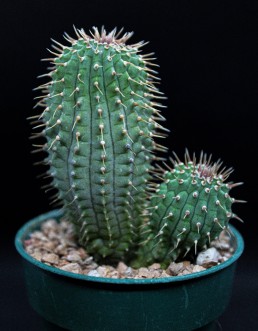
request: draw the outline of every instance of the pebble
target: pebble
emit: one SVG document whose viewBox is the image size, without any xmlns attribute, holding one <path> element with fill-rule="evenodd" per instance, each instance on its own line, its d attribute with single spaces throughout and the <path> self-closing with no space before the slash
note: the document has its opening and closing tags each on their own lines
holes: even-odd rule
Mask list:
<svg viewBox="0 0 258 331">
<path fill-rule="evenodd" d="M 81 260 L 81 256 L 75 251 L 70 251 L 72 252 L 68 252 L 70 253 L 68 254 L 66 259 L 68 260 L 66 261 L 73 262 L 77 262 Z"/>
<path fill-rule="evenodd" d="M 177 276 L 178 274 L 184 270 L 184 266 L 183 262 L 179 262 L 179 263 L 172 262 L 167 269 L 167 273 L 172 276 Z"/>
<path fill-rule="evenodd" d="M 230 247 L 229 243 L 228 242 L 220 241 L 214 241 L 212 242 L 213 246 L 214 247 L 218 249 L 224 250 L 228 250 Z"/>
<path fill-rule="evenodd" d="M 70 264 L 67 260 L 63 259 L 60 259 L 59 262 L 58 267 L 60 268 L 66 265 Z"/>
<path fill-rule="evenodd" d="M 89 257 L 87 257 L 83 262 L 82 260 L 82 264 L 87 265 L 89 265 L 93 263 L 93 257 L 91 256 Z"/>
<path fill-rule="evenodd" d="M 47 242 L 49 239 L 40 231 L 36 231 L 31 234 L 31 238 L 32 240 L 35 239 L 39 239 L 41 243 L 43 241 Z"/>
<path fill-rule="evenodd" d="M 77 251 L 80 256 L 82 260 L 85 260 L 88 256 L 87 252 L 81 247 L 77 250 Z"/>
<path fill-rule="evenodd" d="M 192 273 L 192 272 L 186 269 L 183 270 L 183 271 L 178 274 L 178 276 L 187 275 L 191 273 Z"/>
<path fill-rule="evenodd" d="M 67 246 L 62 244 L 58 244 L 60 245 L 57 245 L 54 251 L 56 253 L 60 255 L 64 255 L 63 256 L 67 255 L 67 250 L 68 252 Z"/>
<path fill-rule="evenodd" d="M 52 240 L 54 239 L 58 239 L 58 235 L 54 230 L 50 230 L 47 235 L 48 235 L 48 238 Z"/>
<path fill-rule="evenodd" d="M 151 270 L 151 278 L 159 278 L 162 272 L 162 270 L 160 269 L 158 270 Z"/>
<path fill-rule="evenodd" d="M 199 253 L 196 260 L 196 264 L 197 264 L 206 268 L 208 268 L 217 265 L 220 261 L 222 257 L 218 251 L 215 247 L 212 247 L 208 249 Z"/>
<path fill-rule="evenodd" d="M 147 268 L 150 270 L 157 270 L 161 269 L 161 267 L 160 263 L 155 263 L 151 265 Z"/>
<path fill-rule="evenodd" d="M 147 268 L 141 267 L 143 268 L 139 268 L 138 272 L 138 276 L 141 278 L 151 278 L 150 276 L 150 272 Z"/>
<path fill-rule="evenodd" d="M 65 271 L 67 271 L 79 274 L 82 271 L 80 265 L 77 263 L 71 263 L 67 264 L 59 268 Z"/>
<path fill-rule="evenodd" d="M 119 262 L 116 267 L 107 265 L 99 265 L 94 261 L 92 256 L 89 256 L 84 248 L 78 246 L 76 242 L 72 224 L 64 220 L 58 223 L 55 219 L 51 219 L 42 224 L 41 231 L 36 231 L 31 234 L 30 238 L 24 241 L 24 246 L 27 252 L 34 258 L 47 264 L 66 271 L 95 277 L 124 278 L 146 279 L 164 277 L 172 277 L 186 275 L 196 272 L 199 272 L 225 261 L 232 256 L 234 249 L 230 246 L 228 235 L 222 234 L 218 241 L 213 241 L 210 248 L 199 253 L 196 260 L 191 262 L 187 260 L 179 262 L 172 262 L 165 271 L 162 269 L 160 263 L 154 263 L 147 268 L 143 267 L 137 270 L 127 265 L 123 262 Z"/>
<path fill-rule="evenodd" d="M 193 269 L 191 270 L 194 272 L 199 272 L 207 269 L 202 266 L 198 265 L 194 265 Z"/>
<path fill-rule="evenodd" d="M 121 274 L 125 274 L 126 270 L 127 272 L 128 266 L 123 262 L 119 262 L 117 267 L 117 271 Z"/>
<path fill-rule="evenodd" d="M 107 276 L 114 279 L 121 278 L 119 276 L 119 272 L 116 270 L 111 271 L 108 275 L 107 273 Z"/>
<path fill-rule="evenodd" d="M 56 245 L 57 244 L 53 241 L 49 241 L 45 243 L 44 248 L 50 251 L 53 251 L 55 249 Z"/>
<path fill-rule="evenodd" d="M 57 226 L 57 224 L 56 220 L 52 219 L 50 219 L 48 220 L 42 224 L 42 232 L 46 235 L 48 235 L 49 231 L 50 231 Z"/>
<path fill-rule="evenodd" d="M 128 267 L 124 273 L 124 277 L 127 278 L 133 278 L 135 274 L 134 269 L 130 267 Z"/>
<path fill-rule="evenodd" d="M 100 275 L 97 270 L 92 270 L 90 271 L 89 271 L 87 275 L 89 276 L 100 277 Z"/>
<path fill-rule="evenodd" d="M 99 266 L 96 270 L 98 273 L 100 277 L 106 277 L 109 270 L 105 267 L 103 266 Z"/>
<path fill-rule="evenodd" d="M 161 270 L 163 271 L 161 272 L 160 277 L 170 277 L 170 276 L 165 270 Z"/>
<path fill-rule="evenodd" d="M 52 264 L 58 264 L 59 260 L 59 259 L 58 255 L 57 255 L 53 253 L 51 253 L 47 254 L 49 253 L 43 255 L 41 260 L 43 261 L 41 262 L 46 262 Z"/>
<path fill-rule="evenodd" d="M 42 260 L 42 254 L 39 252 L 35 252 L 31 254 L 32 257 L 40 261 Z"/>
</svg>

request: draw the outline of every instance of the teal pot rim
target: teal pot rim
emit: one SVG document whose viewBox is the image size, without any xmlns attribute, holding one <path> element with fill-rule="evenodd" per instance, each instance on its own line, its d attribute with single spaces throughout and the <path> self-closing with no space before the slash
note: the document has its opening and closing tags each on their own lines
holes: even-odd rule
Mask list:
<svg viewBox="0 0 258 331">
<path fill-rule="evenodd" d="M 230 228 L 235 237 L 236 245 L 236 249 L 232 257 L 226 261 L 218 265 L 202 271 L 181 276 L 174 276 L 161 278 L 145 279 L 135 279 L 131 278 L 115 279 L 111 278 L 97 277 L 78 274 L 62 270 L 45 264 L 35 259 L 26 252 L 23 245 L 24 240 L 28 238 L 29 234 L 34 230 L 39 229 L 40 224 L 49 218 L 60 219 L 63 215 L 62 210 L 53 210 L 53 211 L 46 213 L 34 218 L 22 226 L 15 236 L 15 243 L 16 249 L 23 258 L 34 265 L 44 270 L 61 276 L 89 282 L 115 284 L 138 285 L 136 284 L 147 285 L 161 283 L 174 283 L 204 277 L 210 275 L 226 268 L 235 262 L 241 255 L 244 249 L 244 242 L 240 233 L 230 224 Z"/>
</svg>

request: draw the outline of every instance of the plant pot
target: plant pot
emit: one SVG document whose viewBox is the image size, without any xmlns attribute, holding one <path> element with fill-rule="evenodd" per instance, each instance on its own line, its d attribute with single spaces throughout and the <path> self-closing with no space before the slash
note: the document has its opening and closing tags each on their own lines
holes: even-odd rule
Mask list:
<svg viewBox="0 0 258 331">
<path fill-rule="evenodd" d="M 23 243 L 33 231 L 39 228 L 41 223 L 50 218 L 60 219 L 63 212 L 56 210 L 40 216 L 32 220 L 23 226 L 16 235 L 15 244 L 18 251 L 23 258 L 25 277 L 29 299 L 32 306 L 38 313 L 48 321 L 58 326 L 69 330 L 112 331 L 130 331 L 140 330 L 155 331 L 159 330 L 166 331 L 184 331 L 193 330 L 204 327 L 200 330 L 216 330 L 211 322 L 215 320 L 223 313 L 229 302 L 230 298 L 236 261 L 240 256 L 244 247 L 243 239 L 237 230 L 231 226 L 233 234 L 232 243 L 235 248 L 235 253 L 229 260 L 204 271 L 188 275 L 155 279 L 114 279 L 86 276 L 64 271 L 47 265 L 33 258 L 24 250 Z"/>
</svg>

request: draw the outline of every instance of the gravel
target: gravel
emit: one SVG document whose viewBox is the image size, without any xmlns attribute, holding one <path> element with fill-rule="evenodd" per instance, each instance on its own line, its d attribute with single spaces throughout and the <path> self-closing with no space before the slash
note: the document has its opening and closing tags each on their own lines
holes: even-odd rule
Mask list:
<svg viewBox="0 0 258 331">
<path fill-rule="evenodd" d="M 179 262 L 172 262 L 165 271 L 159 263 L 154 263 L 147 268 L 143 267 L 138 269 L 135 269 L 120 261 L 116 267 L 108 265 L 99 265 L 94 261 L 93 257 L 88 255 L 85 249 L 77 245 L 72 225 L 65 220 L 58 222 L 52 218 L 43 223 L 40 230 L 31 233 L 30 238 L 24 241 L 24 245 L 25 249 L 33 258 L 46 264 L 69 272 L 96 277 L 119 278 L 125 278 L 144 279 L 180 276 L 202 271 L 219 264 L 225 261 L 232 256 L 234 250 L 230 245 L 230 238 L 224 230 L 219 239 L 211 243 L 211 247 L 203 251 L 198 254 L 194 263 L 187 260 Z"/>
</svg>

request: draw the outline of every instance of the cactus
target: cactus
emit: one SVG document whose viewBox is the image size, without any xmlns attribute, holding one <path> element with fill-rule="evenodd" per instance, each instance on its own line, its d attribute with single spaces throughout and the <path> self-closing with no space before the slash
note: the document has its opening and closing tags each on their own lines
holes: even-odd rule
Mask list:
<svg viewBox="0 0 258 331">
<path fill-rule="evenodd" d="M 75 225 L 80 243 L 97 259 L 109 257 L 114 260 L 127 258 L 139 240 L 139 227 L 142 221 L 142 212 L 146 204 L 147 185 L 152 167 L 150 162 L 155 159 L 154 150 L 165 150 L 165 148 L 154 142 L 153 137 L 165 135 L 156 130 L 166 130 L 157 121 L 163 118 L 156 108 L 160 105 L 152 100 L 163 97 L 154 85 L 156 72 L 150 68 L 150 55 L 139 55 L 143 42 L 127 46 L 125 42 L 131 37 L 132 33 L 126 33 L 119 39 L 115 29 L 107 35 L 104 29 L 100 32 L 94 27 L 94 34 L 88 35 L 82 30 L 75 29 L 78 39 L 74 39 L 66 34 L 66 39 L 72 44 L 68 47 L 56 42 L 54 47 L 59 53 L 51 52 L 56 56 L 47 60 L 53 64 L 50 73 L 43 75 L 52 78 L 49 82 L 38 87 L 47 93 L 39 98 L 38 105 L 44 106 L 44 110 L 40 117 L 45 127 L 42 133 L 48 141 L 42 148 L 50 154 L 46 161 L 50 167 L 49 174 L 53 179 L 52 185 L 58 189 L 58 198 L 63 202 L 66 215 Z"/>
<path fill-rule="evenodd" d="M 42 132 L 34 134 L 33 138 L 44 137 L 46 142 L 42 145 L 35 146 L 49 154 L 43 162 L 49 166 L 47 177 L 51 178 L 50 187 L 57 189 L 54 201 L 61 201 L 67 218 L 73 223 L 78 237 L 78 241 L 96 260 L 114 263 L 120 260 L 142 266 L 158 261 L 165 264 L 192 252 L 196 253 L 219 235 L 222 230 L 228 229 L 229 218 L 238 218 L 231 210 L 232 203 L 237 201 L 229 196 L 229 190 L 238 184 L 224 183 L 232 170 L 220 170 L 220 162 L 213 163 L 202 154 L 198 163 L 195 157 L 191 160 L 187 152 L 184 164 L 176 157 L 173 170 L 169 165 L 167 172 L 159 166 L 152 166 L 153 160 L 159 161 L 164 158 L 155 156 L 156 151 L 164 152 L 167 148 L 154 141 L 154 138 L 164 138 L 168 130 L 157 122 L 164 120 L 158 108 L 163 106 L 155 99 L 163 99 L 162 93 L 155 87 L 156 80 L 155 71 L 151 69 L 151 54 L 141 55 L 140 48 L 145 44 L 142 42 L 132 45 L 125 44 L 133 33 L 125 33 L 121 38 L 115 29 L 107 34 L 104 28 L 100 32 L 94 27 L 90 37 L 84 30 L 75 30 L 76 40 L 65 34 L 69 47 L 54 41 L 53 58 L 44 59 L 53 65 L 48 73 L 39 77 L 49 77 L 50 81 L 38 87 L 44 94 L 38 97 L 37 105 L 45 108 L 37 118 L 36 128 L 43 128 Z M 161 185 L 152 182 L 153 174 L 162 179 Z"/>
<path fill-rule="evenodd" d="M 246 202 L 241 200 L 236 200 L 229 195 L 230 189 L 243 183 L 225 183 L 225 181 L 233 170 L 232 168 L 220 170 L 222 162 L 211 163 L 211 157 L 207 158 L 208 155 L 201 153 L 198 163 L 195 156 L 191 159 L 187 150 L 185 156 L 185 162 L 181 162 L 175 153 L 175 159 L 170 158 L 173 164 L 173 169 L 165 163 L 167 170 L 159 167 L 163 181 L 162 183 L 157 185 L 156 191 L 156 195 L 152 194 L 151 204 L 148 208 L 150 212 L 150 221 L 146 225 L 143 232 L 145 239 L 139 253 L 138 265 L 150 264 L 155 261 L 159 261 L 165 264 L 183 257 L 192 252 L 196 255 L 198 251 L 207 248 L 212 240 L 217 239 L 223 230 L 231 231 L 228 227 L 229 219 L 234 218 L 241 219 L 231 211 L 232 203 L 237 202 Z"/>
</svg>

